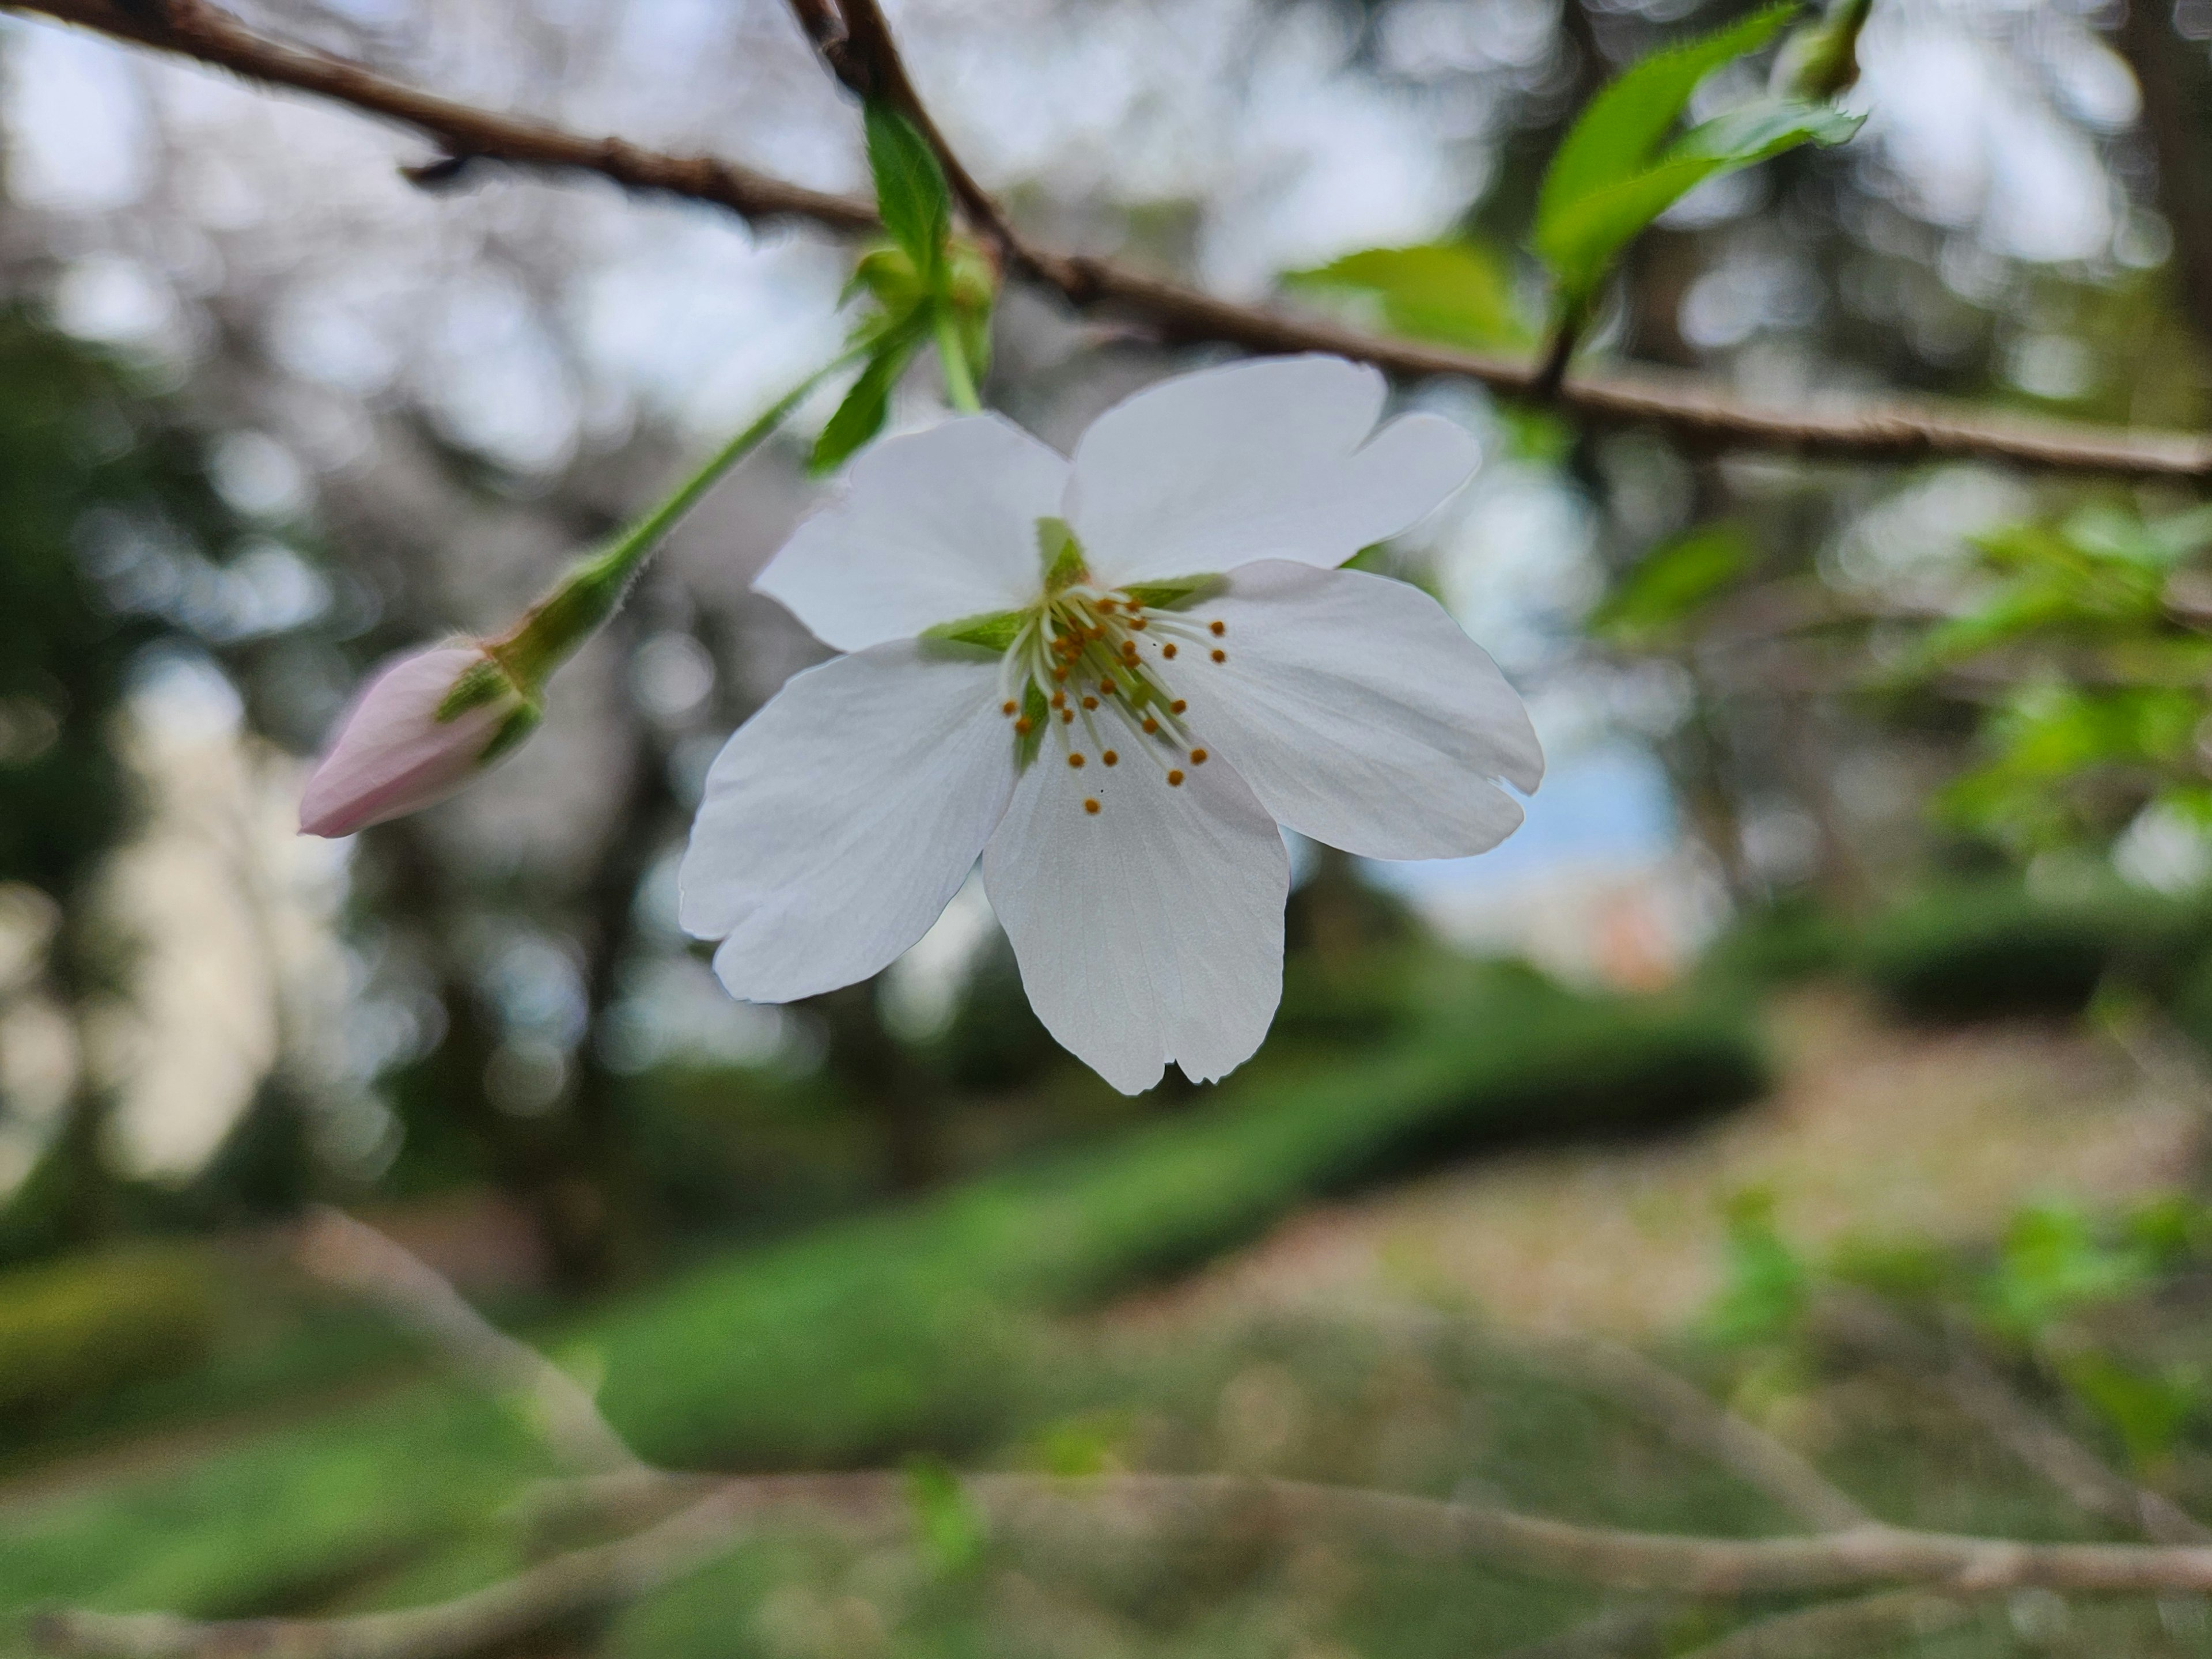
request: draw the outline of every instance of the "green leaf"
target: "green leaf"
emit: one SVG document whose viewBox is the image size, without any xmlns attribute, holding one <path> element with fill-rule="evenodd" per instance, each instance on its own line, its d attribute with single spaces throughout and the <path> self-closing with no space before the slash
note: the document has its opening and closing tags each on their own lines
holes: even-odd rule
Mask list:
<svg viewBox="0 0 2212 1659">
<path fill-rule="evenodd" d="M 1755 563 L 1756 553 L 1741 526 L 1722 521 L 1698 526 L 1656 547 L 1624 574 L 1613 592 L 1592 611 L 1589 625 L 1594 635 L 1625 641 L 1640 640 L 1684 619 L 1741 577 Z"/>
<path fill-rule="evenodd" d="M 1591 99 L 1554 155 L 1540 191 L 1536 220 L 1540 247 L 1548 225 L 1568 209 L 1595 191 L 1617 185 L 1644 168 L 1660 141 L 1678 118 L 1698 84 L 1715 70 L 1765 45 L 1798 10 L 1793 0 L 1762 9 L 1718 32 L 1650 54 L 1630 68 Z"/>
<path fill-rule="evenodd" d="M 1829 106 L 1789 100 L 1762 99 L 1724 112 L 1693 128 L 1668 150 L 1668 159 L 1706 156 L 1730 168 L 1746 167 L 1807 143 L 1829 147 L 1849 141 L 1862 126 L 1866 117 Z"/>
<path fill-rule="evenodd" d="M 924 335 L 918 318 L 908 318 L 887 332 L 819 435 L 809 459 L 809 471 L 817 476 L 830 471 L 876 436 L 887 417 L 889 397 Z"/>
<path fill-rule="evenodd" d="M 866 149 L 885 231 L 908 256 L 927 287 L 934 289 L 942 274 L 951 216 L 950 194 L 941 167 L 925 139 L 903 115 L 879 100 L 869 100 L 864 109 Z"/>
<path fill-rule="evenodd" d="M 988 1537 L 983 1516 L 962 1487 L 956 1474 L 938 1459 L 924 1456 L 911 1460 L 906 1468 L 906 1492 L 921 1541 L 939 1571 L 949 1576 L 964 1572 L 977 1564 Z"/>
<path fill-rule="evenodd" d="M 1654 166 L 1578 196 L 1540 221 L 1534 244 L 1571 300 L 1580 303 L 1594 292 L 1621 247 L 1689 191 L 1708 179 L 1749 166 L 1803 143 L 1834 144 L 1855 134 L 1863 118 L 1826 106 L 1764 100 L 1702 124 L 1670 147 Z"/>
<path fill-rule="evenodd" d="M 2171 1455 L 2185 1427 L 2202 1411 L 2206 1400 L 2203 1373 L 2193 1366 L 2175 1365 L 2153 1375 L 2139 1371 L 2092 1351 L 2069 1357 L 2061 1367 L 2063 1377 L 2074 1392 L 2114 1429 L 2124 1447 L 2130 1464 L 2140 1474 L 2154 1469 Z"/>
<path fill-rule="evenodd" d="M 1705 1316 L 1705 1328 L 1711 1340 L 1728 1346 L 1775 1341 L 1792 1333 L 1809 1304 L 1814 1284 L 1813 1268 L 1775 1226 L 1775 1203 L 1771 1192 L 1757 1188 L 1737 1194 L 1727 1205 L 1727 1281 Z"/>
<path fill-rule="evenodd" d="M 1517 311 L 1507 264 L 1496 250 L 1485 244 L 1463 240 L 1395 248 L 1371 249 L 1349 254 L 1321 267 L 1286 274 L 1285 281 L 1292 285 L 1370 295 L 1379 303 L 1383 326 L 1395 334 L 1471 349 L 1525 345 L 1533 335 Z"/>
</svg>

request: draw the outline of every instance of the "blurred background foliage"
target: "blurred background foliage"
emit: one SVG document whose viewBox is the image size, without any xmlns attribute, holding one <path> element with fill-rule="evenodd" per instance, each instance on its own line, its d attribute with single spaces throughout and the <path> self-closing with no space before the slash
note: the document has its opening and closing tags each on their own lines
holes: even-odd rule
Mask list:
<svg viewBox="0 0 2212 1659">
<path fill-rule="evenodd" d="M 714 747 L 817 647 L 746 583 L 810 504 L 832 392 L 717 493 L 556 691 L 530 749 L 461 800 L 331 848 L 290 834 L 301 765 L 366 668 L 396 647 L 500 620 L 837 341 L 842 252 L 689 209 L 475 170 L 434 193 L 397 176 L 407 144 L 363 123 L 35 26 L 9 23 L 0 327 L 0 1614 L 61 1599 L 222 1614 L 395 1606 L 489 1580 L 541 1547 L 509 1507 L 546 1464 L 517 1413 L 440 1379 L 408 1334 L 302 1271 L 292 1227 L 319 1200 L 369 1215 L 585 1377 L 647 1455 L 726 1468 L 860 1467 L 926 1455 L 1023 1468 L 1224 1468 L 1507 1497 L 1565 1516 L 1729 1533 L 1775 1528 L 1774 1510 L 1549 1365 L 1538 1328 L 1582 1323 L 1644 1345 L 1811 1456 L 1887 1519 L 2032 1537 L 2120 1535 L 2039 1486 L 1927 1385 L 1928 1356 L 1968 1351 L 2137 1481 L 2212 1514 L 2212 1310 L 2202 1163 L 2212 1049 L 2211 518 L 2184 493 L 1947 464 L 1873 469 L 1696 452 L 1648 431 L 1592 432 L 1443 383 L 1402 390 L 1480 435 L 1484 469 L 1438 520 L 1362 559 L 1437 593 L 1528 694 L 1553 766 L 1516 841 L 1474 865 L 1388 870 L 1299 847 L 1281 1016 L 1261 1055 L 1224 1085 L 1118 1097 L 1050 1043 L 977 891 L 879 980 L 782 1011 L 732 1006 L 673 924 L 673 860 Z M 2111 422 L 2202 428 L 2212 324 L 2212 19 L 2200 5 L 1875 0 L 1854 139 L 1700 185 L 1637 243 L 1591 310 L 1584 358 L 1691 369 L 1769 401 L 1895 387 Z M 1660 42 L 1741 15 L 1727 0 L 1209 0 L 1179 6 L 915 3 L 896 19 L 951 137 L 1024 223 L 1238 294 L 1482 351 L 1532 351 L 1547 295 L 1528 243 L 1544 162 L 1590 92 Z M 1255 1539 L 1099 1553 L 961 1534 L 933 1553 L 781 1531 L 547 1653 L 1504 1654 L 1601 1610 L 1571 1591 Z M 865 179 L 857 127 L 778 4 L 284 4 L 265 21 L 472 97 L 849 188 Z M 1013 292 L 998 314 L 985 398 L 1062 444 L 1111 399 L 1197 356 Z M 2201 1604 L 2057 1606 L 1995 1605 L 1929 1651 L 2203 1652 Z M 1646 1651 L 1686 1650 L 1721 1633 L 1712 1610 L 1669 1605 L 1645 1621 Z M 922 370 L 890 392 L 893 427 L 939 416 Z"/>
</svg>

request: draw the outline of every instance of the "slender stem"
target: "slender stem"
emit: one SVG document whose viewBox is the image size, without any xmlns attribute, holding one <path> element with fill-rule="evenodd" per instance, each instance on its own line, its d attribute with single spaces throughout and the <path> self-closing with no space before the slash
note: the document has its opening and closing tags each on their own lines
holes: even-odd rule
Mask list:
<svg viewBox="0 0 2212 1659">
<path fill-rule="evenodd" d="M 805 377 L 701 465 L 699 469 L 593 561 L 596 567 L 633 574 L 666 532 L 691 509 L 731 467 L 744 458 L 769 436 L 799 404 L 830 376 L 853 362 L 861 354 L 855 350 L 845 352 Z"/>
<path fill-rule="evenodd" d="M 624 531 L 604 550 L 585 556 L 501 639 L 489 642 L 486 648 L 524 690 L 532 695 L 544 678 L 614 613 L 645 563 L 667 533 L 731 468 L 760 446 L 817 386 L 861 355 L 857 348 L 843 353 L 805 377 L 709 458 L 664 500 Z"/>
<path fill-rule="evenodd" d="M 934 320 L 935 342 L 941 365 L 946 399 L 957 411 L 965 414 L 980 413 L 981 407 L 969 362 L 949 307 L 938 306 Z"/>
</svg>

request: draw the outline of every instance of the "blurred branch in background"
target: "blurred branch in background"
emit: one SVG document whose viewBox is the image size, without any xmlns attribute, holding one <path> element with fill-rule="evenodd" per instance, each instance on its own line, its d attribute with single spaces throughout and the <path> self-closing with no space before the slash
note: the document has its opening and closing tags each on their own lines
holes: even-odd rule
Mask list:
<svg viewBox="0 0 2212 1659">
<path fill-rule="evenodd" d="M 720 161 L 660 155 L 614 138 L 595 140 L 418 92 L 342 58 L 272 40 L 201 0 L 176 0 L 146 11 L 105 0 L 29 0 L 16 8 L 343 103 L 416 128 L 447 149 L 428 181 L 445 184 L 477 159 L 601 174 L 629 188 L 706 200 L 746 216 L 805 218 L 840 231 L 867 230 L 876 221 L 867 204 L 793 186 Z M 2054 471 L 2198 482 L 2212 477 L 2212 441 L 2179 433 L 2140 432 L 1987 416 L 1895 399 L 1793 412 L 1753 405 L 1700 380 L 1642 376 L 1571 378 L 1550 400 L 1560 411 L 1597 424 L 1661 426 L 1689 447 L 1773 450 L 1820 459 L 1881 462 L 1972 458 Z M 1171 342 L 1217 342 L 1257 352 L 1330 351 L 1407 376 L 1463 376 L 1510 397 L 1543 392 L 1542 366 L 1375 337 L 1358 331 L 1227 301 L 1106 259 L 1035 248 L 1017 239 L 1007 243 L 1014 264 L 1081 307 L 1107 306 L 1144 319 Z M 1012 231 L 984 220 L 986 231 L 1011 238 Z"/>
<path fill-rule="evenodd" d="M 1672 1437 L 1709 1451 L 1780 1502 L 1834 1528 L 1805 1538 L 1707 1539 L 1575 1525 L 1496 1505 L 1265 1478 L 1105 1473 L 1073 1479 L 1003 1473 L 963 1476 L 957 1494 L 1001 1534 L 1030 1539 L 1074 1527 L 1084 1535 L 1329 1535 L 1430 1559 L 1478 1561 L 1546 1578 L 1706 1600 L 1919 1585 L 1759 1620 L 1704 1651 L 1729 1656 L 1820 1651 L 1821 1644 L 1942 1627 L 1966 1600 L 2029 1587 L 2063 1593 L 2212 1593 L 2212 1549 L 2201 1545 L 2033 1544 L 1892 1528 L 1872 1518 L 1819 1474 L 1662 1370 L 1605 1344 L 1573 1337 L 1555 1342 L 1550 1357 L 1662 1425 Z M 129 1659 L 183 1659 L 252 1651 L 280 1659 L 440 1659 L 477 1650 L 644 1595 L 732 1547 L 773 1511 L 797 1509 L 902 1530 L 930 1521 L 910 1471 L 720 1479 L 708 1495 L 624 1538 L 555 1556 L 511 1578 L 440 1604 L 337 1619 L 198 1621 L 167 1614 L 46 1613 L 33 1629 L 49 1651 Z M 538 1402 L 540 1425 L 560 1452 L 588 1470 L 620 1476 L 630 1497 L 644 1468 L 576 1383 L 541 1356 L 491 1327 L 428 1267 L 362 1223 L 328 1212 L 312 1219 L 301 1253 L 315 1272 L 370 1296 L 429 1335 L 475 1383 L 502 1395 L 520 1389 Z M 2147 1529 L 2203 1537 L 2194 1521 L 2142 1511 Z M 672 1498 L 692 1490 L 688 1480 L 658 1476 Z"/>
</svg>

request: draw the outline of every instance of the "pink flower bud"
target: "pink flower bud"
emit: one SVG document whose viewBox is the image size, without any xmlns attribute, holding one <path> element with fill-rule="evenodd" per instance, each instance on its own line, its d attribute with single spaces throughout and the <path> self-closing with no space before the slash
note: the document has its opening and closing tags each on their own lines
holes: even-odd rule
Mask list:
<svg viewBox="0 0 2212 1659">
<path fill-rule="evenodd" d="M 459 642 L 397 659 L 368 683 L 340 719 L 335 736 L 305 787 L 300 824 L 304 834 L 335 838 L 432 805 L 461 789 L 520 733 L 514 724 L 532 712 L 501 672 L 487 695 L 440 719 L 464 675 L 493 665 L 481 647 Z"/>
</svg>

